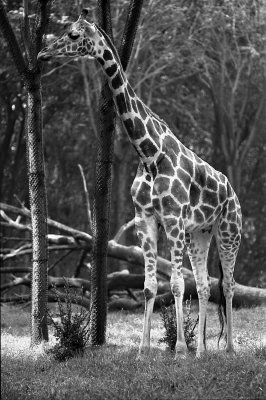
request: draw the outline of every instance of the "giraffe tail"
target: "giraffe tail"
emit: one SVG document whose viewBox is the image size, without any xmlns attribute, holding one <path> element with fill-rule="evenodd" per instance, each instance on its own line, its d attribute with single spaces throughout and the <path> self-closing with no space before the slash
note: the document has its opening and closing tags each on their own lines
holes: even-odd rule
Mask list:
<svg viewBox="0 0 266 400">
<path fill-rule="evenodd" d="M 223 271 L 221 261 L 219 261 L 220 277 L 218 283 L 218 291 L 219 295 L 218 308 L 218 313 L 221 329 L 218 341 L 218 347 L 220 342 L 224 329 L 224 324 L 226 321 L 226 301 L 223 290 L 223 284 L 222 286 L 223 280 Z"/>
</svg>

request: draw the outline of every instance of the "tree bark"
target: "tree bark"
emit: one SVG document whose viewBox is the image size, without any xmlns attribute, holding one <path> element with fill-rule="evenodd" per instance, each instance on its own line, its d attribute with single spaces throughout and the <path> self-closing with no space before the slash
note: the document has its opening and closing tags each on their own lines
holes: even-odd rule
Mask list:
<svg viewBox="0 0 266 400">
<path fill-rule="evenodd" d="M 48 340 L 48 334 L 46 308 L 47 302 L 47 279 L 48 257 L 47 234 L 47 203 L 43 151 L 42 124 L 42 107 L 41 94 L 40 75 L 35 75 L 31 83 L 28 88 L 27 101 L 27 120 L 26 124 L 27 138 L 28 162 L 28 171 L 31 213 L 32 231 L 32 327 L 32 334 L 31 341 L 32 345 L 38 344 L 43 340 Z"/>
<path fill-rule="evenodd" d="M 102 92 L 100 103 L 100 126 L 98 138 L 95 188 L 93 206 L 93 241 L 92 264 L 91 278 L 93 283 L 93 288 L 91 294 L 91 342 L 95 345 L 102 345 L 105 341 L 107 310 L 106 286 L 107 264 L 107 247 L 109 231 L 110 200 L 111 190 L 111 169 L 113 157 L 113 148 L 115 123 L 114 104 L 107 85 L 105 82 Z"/>
<path fill-rule="evenodd" d="M 47 203 L 43 151 L 42 128 L 41 75 L 40 66 L 37 61 L 37 55 L 41 48 L 43 35 L 47 27 L 49 18 L 49 0 L 39 0 L 40 12 L 37 22 L 34 29 L 30 29 L 28 17 L 28 1 L 24 0 L 24 22 L 23 31 L 24 43 L 26 51 L 26 62 L 25 60 L 13 30 L 10 24 L 2 1 L 0 1 L 0 28 L 8 44 L 11 55 L 23 82 L 27 89 L 27 120 L 26 124 L 28 169 L 30 201 L 32 226 L 32 252 L 33 256 L 32 265 L 32 315 L 31 346 L 37 345 L 43 340 L 48 340 L 48 333 L 46 309 L 47 301 L 47 280 L 48 258 L 47 227 Z"/>
<path fill-rule="evenodd" d="M 98 146 L 96 164 L 96 170 L 95 191 L 93 207 L 93 239 L 92 266 L 91 277 L 92 281 L 91 302 L 91 343 L 95 345 L 100 345 L 105 342 L 107 310 L 107 285 L 106 281 L 107 271 L 107 252 L 109 229 L 110 201 L 111 197 L 111 173 L 113 157 L 115 126 L 115 108 L 111 93 L 106 78 L 103 81 L 99 110 L 99 125 Z M 140 12 L 142 7 L 142 1 L 131 0 L 128 16 L 123 36 L 123 40 L 120 54 L 122 65 L 125 71 L 128 64 L 134 41 L 135 35 L 138 25 Z M 112 30 L 110 5 L 110 1 L 98 0 L 98 21 L 102 29 L 113 39 Z"/>
</svg>

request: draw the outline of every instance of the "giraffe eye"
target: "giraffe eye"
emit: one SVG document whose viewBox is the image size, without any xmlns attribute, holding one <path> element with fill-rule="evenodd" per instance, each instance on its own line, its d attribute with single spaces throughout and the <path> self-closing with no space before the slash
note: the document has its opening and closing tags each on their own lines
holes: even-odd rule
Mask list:
<svg viewBox="0 0 266 400">
<path fill-rule="evenodd" d="M 70 32 L 71 33 L 68 33 L 69 38 L 73 40 L 77 40 L 80 36 L 78 33 L 74 33 Z"/>
</svg>

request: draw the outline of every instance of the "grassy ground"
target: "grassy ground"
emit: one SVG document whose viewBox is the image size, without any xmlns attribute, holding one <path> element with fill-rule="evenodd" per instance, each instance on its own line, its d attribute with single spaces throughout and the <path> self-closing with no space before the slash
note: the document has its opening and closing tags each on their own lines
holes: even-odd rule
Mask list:
<svg viewBox="0 0 266 400">
<path fill-rule="evenodd" d="M 30 317 L 29 310 L 5 305 L 1 307 L 2 315 L 2 338 L 1 343 L 2 363 L 1 396 L 2 400 L 37 399 L 103 399 L 123 399 L 137 400 L 156 399 L 160 400 L 169 399 L 266 399 L 266 308 L 245 309 L 234 311 L 235 326 L 234 331 L 234 340 L 237 354 L 229 357 L 222 349 L 217 351 L 217 335 L 220 330 L 215 306 L 210 305 L 210 309 L 207 327 L 207 343 L 208 353 L 198 361 L 192 353 L 184 360 L 175 361 L 173 355 L 164 349 L 164 345 L 158 345 L 158 339 L 164 335 L 161 319 L 158 313 L 154 314 L 152 332 L 152 347 L 150 356 L 144 361 L 136 361 L 136 355 L 142 328 L 142 313 L 131 313 L 121 312 L 108 314 L 107 344 L 99 348 L 88 348 L 84 356 L 72 359 L 62 363 L 58 363 L 47 356 L 41 347 L 33 351 L 29 349 L 30 339 L 29 335 Z M 196 316 L 196 305 L 192 306 Z M 54 339 L 51 332 L 50 343 Z"/>
</svg>

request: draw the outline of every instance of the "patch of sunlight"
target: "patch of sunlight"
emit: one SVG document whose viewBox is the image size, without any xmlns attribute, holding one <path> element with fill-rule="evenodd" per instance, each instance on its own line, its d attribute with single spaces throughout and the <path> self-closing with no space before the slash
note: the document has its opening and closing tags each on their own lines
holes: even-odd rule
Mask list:
<svg viewBox="0 0 266 400">
<path fill-rule="evenodd" d="M 107 340 L 109 344 L 114 344 L 112 345 L 131 347 L 136 347 L 136 344 L 139 338 L 139 334 L 138 330 L 132 330 L 132 326 L 128 324 L 119 322 L 109 327 L 107 335 Z"/>
<path fill-rule="evenodd" d="M 50 335 L 49 338 L 49 342 L 43 342 L 39 345 L 30 348 L 31 340 L 29 336 L 13 336 L 12 334 L 4 332 L 1 336 L 1 353 L 2 357 L 7 357 L 29 359 L 37 359 L 41 357 L 48 357 L 46 351 L 55 344 L 56 340 L 54 336 Z"/>
<path fill-rule="evenodd" d="M 141 340 L 142 334 L 143 316 L 142 314 L 138 315 L 122 315 L 122 318 L 117 318 L 115 322 L 114 320 L 108 322 L 107 336 L 107 340 L 108 344 L 134 349 L 138 348 Z M 162 349 L 166 347 L 158 342 L 159 338 L 163 337 L 164 332 L 163 324 L 159 315 L 160 314 L 153 314 L 152 320 L 151 337 L 151 348 L 155 348 Z"/>
<path fill-rule="evenodd" d="M 263 347 L 266 347 L 266 334 L 262 336 L 260 340 L 260 344 L 261 343 Z"/>
</svg>

